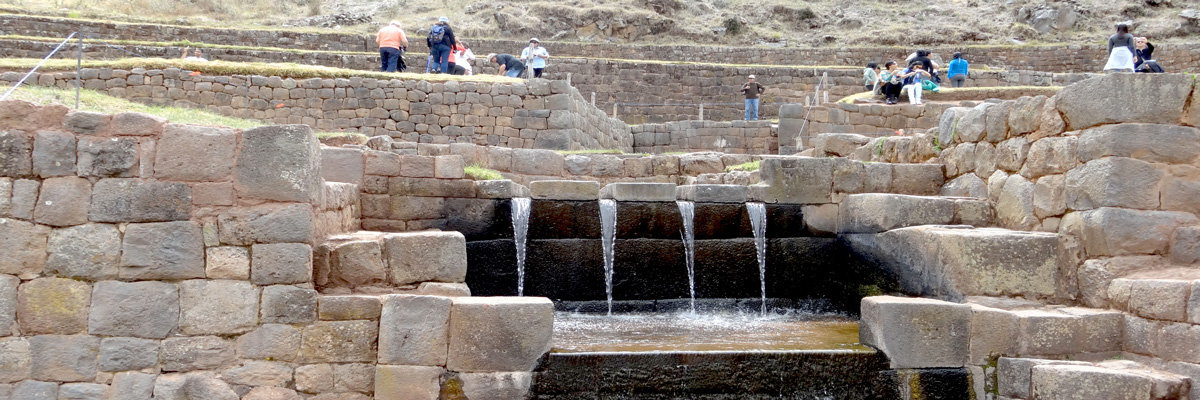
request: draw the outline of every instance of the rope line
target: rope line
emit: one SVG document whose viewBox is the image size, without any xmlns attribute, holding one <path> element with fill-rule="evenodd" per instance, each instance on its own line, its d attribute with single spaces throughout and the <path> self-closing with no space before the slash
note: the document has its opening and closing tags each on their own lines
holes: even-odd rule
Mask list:
<svg viewBox="0 0 1200 400">
<path fill-rule="evenodd" d="M 73 32 L 57 46 L 34 67 L 27 73 L 14 85 L 0 97 L 0 101 L 4 100 L 23 83 L 39 68 L 51 57 L 57 52 L 71 39 L 79 32 Z"/>
</svg>

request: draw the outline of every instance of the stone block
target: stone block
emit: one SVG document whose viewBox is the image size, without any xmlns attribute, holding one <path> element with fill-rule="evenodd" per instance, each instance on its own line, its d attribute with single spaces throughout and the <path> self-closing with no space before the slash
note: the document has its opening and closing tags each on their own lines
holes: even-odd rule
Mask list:
<svg viewBox="0 0 1200 400">
<path fill-rule="evenodd" d="M 16 315 L 18 299 L 18 286 L 20 283 L 20 279 L 14 276 L 8 275 L 0 275 L 0 337 L 11 335 L 13 325 L 16 323 Z"/>
<path fill-rule="evenodd" d="M 100 371 L 107 372 L 139 370 L 154 367 L 158 364 L 159 356 L 159 342 L 156 340 L 125 337 L 109 337 L 101 340 L 99 347 L 98 365 Z"/>
<path fill-rule="evenodd" d="M 693 153 L 680 156 L 679 160 L 680 170 L 683 175 L 695 176 L 706 173 L 719 173 L 724 171 L 724 165 L 719 155 L 710 153 Z"/>
<path fill-rule="evenodd" d="M 987 109 L 994 105 L 990 103 L 982 103 L 964 112 L 962 117 L 958 119 L 957 125 L 953 126 L 953 133 L 959 138 L 958 141 L 965 143 L 979 142 L 985 137 L 987 126 Z"/>
<path fill-rule="evenodd" d="M 462 391 L 467 399 L 519 399 L 529 397 L 533 373 L 525 372 L 495 372 L 493 373 L 464 373 L 458 374 L 458 378 L 462 383 Z"/>
<path fill-rule="evenodd" d="M 466 283 L 427 282 L 421 282 L 418 287 L 415 294 L 431 296 L 452 297 L 459 297 L 470 296 L 470 290 Z"/>
<path fill-rule="evenodd" d="M 1044 106 L 1046 100 L 1046 96 L 1022 96 L 1013 103 L 1011 111 L 1007 115 L 1010 134 L 1015 136 L 1033 132 L 1038 129 L 1038 120 Z"/>
<path fill-rule="evenodd" d="M 476 187 L 476 197 L 488 199 L 504 199 L 522 197 L 532 197 L 531 190 L 510 180 L 486 180 L 482 181 L 475 181 Z"/>
<path fill-rule="evenodd" d="M 742 185 L 720 184 L 707 184 L 703 185 L 685 185 L 676 187 L 676 196 L 679 200 L 706 203 L 744 203 L 748 201 L 748 190 L 746 186 Z"/>
<path fill-rule="evenodd" d="M 538 149 L 513 149 L 512 156 L 512 163 L 511 172 L 519 174 L 529 175 L 552 176 L 562 176 L 565 166 L 564 156 L 552 150 Z"/>
<path fill-rule="evenodd" d="M 385 364 L 440 366 L 446 365 L 447 358 L 448 331 L 451 309 L 451 299 L 446 297 L 399 295 L 389 295 L 384 298 L 380 323 L 379 350 L 379 362 Z"/>
<path fill-rule="evenodd" d="M 12 211 L 13 178 L 0 177 L 0 217 L 10 216 Z"/>
<path fill-rule="evenodd" d="M 27 338 L 21 337 L 9 337 L 7 338 L 0 338 L 0 383 L 6 384 L 11 383 L 18 382 L 29 379 L 31 375 L 30 363 L 31 361 L 30 344 Z"/>
<path fill-rule="evenodd" d="M 1172 232 L 1181 226 L 1193 225 L 1200 221 L 1192 214 L 1180 212 L 1132 210 L 1120 208 L 1103 207 L 1098 209 L 1067 214 L 1064 218 L 1060 232 L 1075 234 L 1082 238 L 1085 251 L 1089 257 L 1162 253 L 1168 248 Z"/>
<path fill-rule="evenodd" d="M 67 226 L 78 225 L 88 222 L 88 208 L 92 193 L 91 183 L 85 178 L 71 176 L 45 179 L 42 183 L 39 197 L 33 213 L 35 221 L 40 224 L 55 226 Z"/>
<path fill-rule="evenodd" d="M 599 195 L 601 199 L 610 199 L 618 201 L 637 201 L 641 202 L 672 201 L 676 201 L 676 185 L 669 183 L 618 182 L 606 185 L 601 189 Z"/>
<path fill-rule="evenodd" d="M 892 181 L 889 189 L 896 193 L 915 195 L 938 195 L 945 181 L 943 167 L 935 164 L 893 164 L 892 169 Z"/>
<path fill-rule="evenodd" d="M 461 372 L 531 371 L 541 356 L 550 350 L 553 318 L 553 305 L 547 298 L 521 297 L 456 297 L 452 302 L 449 330 L 449 349 L 446 367 L 450 370 Z"/>
<path fill-rule="evenodd" d="M 1013 312 L 1019 317 L 1019 354 L 1024 355 L 1063 355 L 1078 352 L 1083 348 L 1083 320 L 1078 316 L 1054 311 L 1038 310 L 1018 310 Z"/>
<path fill-rule="evenodd" d="M 1082 348 L 1084 352 L 1099 353 L 1117 351 L 1121 350 L 1124 327 L 1124 314 L 1118 311 L 1103 309 L 1094 309 L 1078 307 L 1065 307 L 1058 311 L 1081 318 L 1082 325 L 1077 334 L 1081 338 Z"/>
<path fill-rule="evenodd" d="M 370 175 L 391 176 L 401 176 L 401 155 L 388 151 L 365 151 L 364 173 Z"/>
<path fill-rule="evenodd" d="M 387 365 L 380 365 L 376 367 L 374 380 L 375 384 L 374 390 L 375 400 L 438 400 L 441 389 L 440 380 L 445 369 L 438 367 Z"/>
<path fill-rule="evenodd" d="M 445 156 L 438 156 L 434 158 L 434 177 L 441 179 L 461 179 L 465 176 L 464 161 L 462 156 L 458 155 L 449 155 Z"/>
<path fill-rule="evenodd" d="M 160 349 L 160 358 L 163 372 L 167 372 L 204 370 L 221 368 L 234 362 L 236 358 L 236 352 L 232 342 L 223 338 L 214 336 L 192 336 L 190 337 L 171 337 L 162 341 Z"/>
<path fill-rule="evenodd" d="M 865 297 L 861 302 L 860 342 L 878 348 L 889 357 L 891 368 L 921 368 L 962 367 L 967 363 L 969 352 L 969 332 L 972 315 L 970 306 L 929 299 L 882 296 Z"/>
<path fill-rule="evenodd" d="M 970 324 L 969 349 L 969 363 L 975 365 L 986 365 L 996 357 L 1016 355 L 1018 351 L 1018 316 L 1006 310 L 988 307 L 976 304 L 970 304 L 972 315 Z"/>
<path fill-rule="evenodd" d="M 1039 221 L 1035 212 L 1034 195 L 1036 185 L 1020 175 L 1013 175 L 1005 179 L 1001 187 L 995 209 L 998 222 L 1005 227 L 1014 229 L 1031 230 L 1037 227 Z"/>
<path fill-rule="evenodd" d="M 34 140 L 24 133 L 19 131 L 0 131 L 0 176 L 13 177 L 30 177 L 33 175 L 32 156 Z"/>
<path fill-rule="evenodd" d="M 1019 173 L 1028 178 L 1037 178 L 1045 175 L 1062 174 L 1078 166 L 1080 162 L 1077 155 L 1077 137 L 1073 136 L 1066 137 L 1053 137 L 1045 138 L 1035 141 L 1031 144 L 1024 164 Z"/>
<path fill-rule="evenodd" d="M 277 243 L 275 244 L 256 244 L 251 247 L 251 282 L 257 285 L 265 285 L 303 283 L 312 282 L 312 249 L 308 244 L 300 243 Z"/>
<path fill-rule="evenodd" d="M 1148 378 L 1134 373 L 1088 365 L 1038 365 L 1031 368 L 1031 396 L 1036 399 L 1097 399 L 1101 398 L 1115 400 L 1149 400 L 1153 381 Z"/>
<path fill-rule="evenodd" d="M 1187 226 L 1176 229 L 1169 248 L 1169 253 L 1171 261 L 1180 264 L 1191 264 L 1200 261 L 1200 226 Z"/>
<path fill-rule="evenodd" d="M 60 386 L 58 392 L 58 400 L 101 400 L 107 390 L 108 386 L 104 384 L 90 383 L 67 383 Z"/>
<path fill-rule="evenodd" d="M 41 184 L 40 180 L 20 179 L 16 179 L 13 183 L 10 211 L 9 215 L 15 218 L 27 220 L 33 220 L 34 210 L 36 206 Z"/>
<path fill-rule="evenodd" d="M 25 278 L 30 278 L 40 275 L 46 260 L 47 243 L 50 229 L 46 227 L 19 220 L 0 218 L 0 247 L 7 250 L 0 253 L 0 273 L 15 275 Z"/>
<path fill-rule="evenodd" d="M 1022 358 L 1000 357 L 997 361 L 997 386 L 999 395 L 1016 399 L 1031 399 L 1031 387 L 1032 367 L 1040 365 L 1088 365 L 1087 363 L 1076 361 L 1044 360 L 1045 359 Z"/>
<path fill-rule="evenodd" d="M 41 335 L 29 337 L 31 360 L 30 365 L 32 378 L 38 380 L 60 382 L 84 382 L 94 380 L 98 371 L 97 364 L 100 338 L 86 335 Z"/>
<path fill-rule="evenodd" d="M 152 398 L 154 387 L 155 375 L 136 372 L 122 372 L 114 375 L 111 386 L 109 388 L 105 400 L 148 400 Z"/>
<path fill-rule="evenodd" d="M 972 173 L 966 173 L 946 183 L 942 188 L 940 194 L 942 196 L 966 197 L 981 198 L 987 198 L 987 184 L 978 176 Z"/>
<path fill-rule="evenodd" d="M 122 279 L 147 280 L 155 279 L 172 280 L 205 278 L 204 243 L 200 226 L 194 222 L 187 221 L 154 223 L 131 224 L 126 227 L 123 243 L 119 274 Z"/>
<path fill-rule="evenodd" d="M 373 391 L 374 385 L 375 365 L 370 363 L 356 363 L 352 364 L 338 364 L 334 365 L 334 373 L 335 377 L 334 390 L 345 392 L 369 392 Z"/>
<path fill-rule="evenodd" d="M 206 277 L 210 279 L 221 279 L 248 280 L 250 277 L 250 258 L 249 251 L 246 247 L 234 246 L 219 246 L 206 248 L 206 266 L 205 264 Z"/>
<path fill-rule="evenodd" d="M 196 125 L 167 124 L 161 138 L 157 141 L 154 165 L 154 174 L 155 178 L 177 181 L 225 181 L 230 179 L 233 170 L 237 148 L 237 133 L 231 129 Z"/>
<path fill-rule="evenodd" d="M 969 225 L 976 227 L 985 227 L 993 225 L 995 218 L 994 210 L 991 203 L 987 200 L 983 199 L 960 198 L 954 200 L 955 208 L 955 215 L 954 224 Z"/>
<path fill-rule="evenodd" d="M 372 362 L 376 360 L 376 340 L 378 336 L 378 325 L 373 321 L 320 321 L 308 325 L 303 328 L 299 356 L 299 360 L 304 363 L 329 362 Z"/>
<path fill-rule="evenodd" d="M 378 237 L 372 237 L 364 240 L 352 240 L 341 243 L 331 244 L 328 260 L 329 276 L 321 278 L 318 283 L 328 280 L 334 284 L 341 284 L 356 287 L 371 284 L 377 284 L 386 281 L 387 268 L 382 253 L 382 246 Z"/>
<path fill-rule="evenodd" d="M 252 389 L 240 399 L 245 400 L 302 400 L 303 398 L 293 390 L 282 387 L 270 386 L 259 386 Z"/>
<path fill-rule="evenodd" d="M 45 264 L 46 271 L 59 276 L 91 280 L 100 280 L 115 279 L 118 274 L 121 246 L 121 235 L 116 225 L 100 224 L 86 224 L 52 231 L 48 241 L 48 257 Z"/>
<path fill-rule="evenodd" d="M 67 133 L 44 131 L 40 131 L 35 134 L 32 156 L 33 168 L 33 174 L 43 178 L 71 175 L 75 175 L 76 167 L 76 140 L 74 135 Z"/>
<path fill-rule="evenodd" d="M 875 193 L 849 195 L 842 202 L 839 214 L 840 228 L 843 233 L 876 233 L 898 228 L 919 225 L 939 225 L 948 224 L 953 221 L 955 213 L 954 201 L 946 198 Z"/>
<path fill-rule="evenodd" d="M 601 184 L 595 181 L 573 180 L 540 180 L 530 182 L 529 187 L 530 192 L 533 198 L 541 199 L 562 200 L 577 200 L 586 201 L 599 199 L 599 193 L 601 189 Z"/>
<path fill-rule="evenodd" d="M 194 205 L 201 206 L 230 206 L 235 204 L 236 197 L 231 182 L 218 182 L 216 183 L 196 183 L 189 185 L 192 189 L 192 200 Z"/>
<path fill-rule="evenodd" d="M 317 294 L 315 290 L 289 285 L 273 285 L 262 288 L 261 310 L 260 315 L 263 323 L 306 323 L 316 320 L 317 312 Z"/>
<path fill-rule="evenodd" d="M 87 329 L 88 313 L 91 297 L 91 288 L 87 283 L 71 279 L 48 277 L 31 280 L 19 287 L 16 313 L 23 335 L 50 334 L 70 335 L 83 332 Z"/>
<path fill-rule="evenodd" d="M 349 295 L 339 296 L 331 296 L 325 295 L 318 298 L 318 316 L 320 320 L 372 320 L 379 319 L 381 314 L 381 299 L 377 296 Z"/>
<path fill-rule="evenodd" d="M 136 138 L 123 137 L 119 138 L 83 137 L 78 139 L 77 150 L 77 172 L 79 176 L 94 177 L 133 177 L 138 175 L 139 167 L 139 144 Z"/>
<path fill-rule="evenodd" d="M 1080 161 L 1085 162 L 1106 157 L 1127 157 L 1149 162 L 1184 164 L 1192 163 L 1200 154 L 1200 129 L 1174 125 L 1140 124 L 1121 124 L 1100 126 L 1079 132 L 1078 151 Z"/>
<path fill-rule="evenodd" d="M 1062 215 L 1067 209 L 1065 189 L 1066 185 L 1066 177 L 1062 175 L 1049 175 L 1038 179 L 1033 188 L 1033 210 L 1035 215 L 1039 218 L 1044 218 L 1052 216 Z"/>
<path fill-rule="evenodd" d="M 228 369 L 223 372 L 222 377 L 226 382 L 237 385 L 272 387 L 282 387 L 287 386 L 293 381 L 293 369 L 285 363 L 278 362 L 249 360 L 242 361 L 240 366 Z"/>
<path fill-rule="evenodd" d="M 435 158 L 427 156 L 401 156 L 400 176 L 408 177 L 433 178 L 435 173 L 436 165 Z"/>
<path fill-rule="evenodd" d="M 1057 108 L 1068 125 L 1068 130 L 1080 130 L 1099 125 L 1139 122 L 1143 123 L 1174 124 L 1179 123 L 1193 84 L 1189 77 L 1179 74 L 1109 74 L 1085 80 L 1067 87 L 1054 96 Z M 1136 93 L 1132 98 L 1120 94 Z"/>
<path fill-rule="evenodd" d="M 340 182 L 356 184 L 361 184 L 363 181 L 365 166 L 364 161 L 363 150 L 352 148 L 322 148 L 321 153 L 321 170 L 324 181 L 329 182 Z M 393 153 L 393 159 L 397 157 Z"/>
<path fill-rule="evenodd" d="M 1185 280 L 1151 279 L 1131 279 L 1131 289 L 1128 304 L 1129 311 L 1142 317 L 1162 320 L 1179 321 L 1187 321 L 1188 313 L 1187 309 L 1189 296 L 1192 290 L 1192 282 Z"/>
<path fill-rule="evenodd" d="M 239 337 L 237 341 L 237 346 L 240 357 L 244 358 L 289 361 L 295 360 L 300 347 L 301 337 L 300 330 L 289 325 L 277 324 L 263 324 L 254 330 Z"/>
<path fill-rule="evenodd" d="M 229 385 L 212 374 L 200 373 L 185 374 L 185 380 L 181 388 L 182 392 L 183 398 L 188 399 L 239 400 L 239 395 Z M 158 390 L 156 385 L 155 394 L 155 398 L 158 398 Z"/>
<path fill-rule="evenodd" d="M 176 285 L 164 282 L 149 281 L 145 282 L 129 282 L 103 281 L 95 284 L 92 295 L 91 311 L 89 313 L 88 333 L 93 335 L 112 336 L 123 336 L 158 339 L 164 338 L 177 327 L 179 315 L 179 299 Z"/>
<path fill-rule="evenodd" d="M 822 133 L 812 138 L 810 142 L 813 148 L 818 152 L 823 154 L 841 157 L 846 157 L 853 153 L 856 149 L 868 143 L 872 139 L 863 135 L 847 133 Z"/>
<path fill-rule="evenodd" d="M 189 280 L 180 283 L 180 306 L 181 310 L 179 325 L 181 332 L 188 335 L 230 335 L 249 331 L 258 325 L 259 299 L 259 290 L 248 282 L 223 280 Z"/>
<path fill-rule="evenodd" d="M 1066 189 L 1067 205 L 1073 210 L 1086 210 L 1106 206 L 1142 209 L 1158 209 L 1160 202 L 1159 183 L 1165 174 L 1147 162 L 1131 158 L 1117 157 L 1107 157 L 1101 159 L 1089 161 L 1081 167 L 1070 170 L 1066 176 Z"/>
<path fill-rule="evenodd" d="M 139 222 L 178 221 L 190 219 L 193 200 L 191 189 L 186 183 L 120 178 L 98 180 L 93 190 L 92 204 L 88 215 L 91 220 L 97 222 Z"/>
<path fill-rule="evenodd" d="M 322 189 L 321 161 L 319 144 L 308 125 L 276 125 L 251 129 L 242 132 L 241 148 L 238 154 L 235 170 L 235 186 L 240 196 L 259 199 L 292 202 L 313 203 L 318 200 Z"/>
<path fill-rule="evenodd" d="M 17 384 L 12 387 L 11 398 L 15 399 L 30 400 L 57 400 L 58 383 L 53 382 L 45 382 L 32 380 L 28 380 Z"/>
<path fill-rule="evenodd" d="M 313 209 L 309 204 L 286 204 L 284 205 L 267 205 L 250 208 L 242 208 L 219 214 L 218 219 L 220 240 L 221 244 L 246 245 L 257 243 L 280 243 L 287 242 L 304 243 L 311 242 L 314 236 Z"/>
<path fill-rule="evenodd" d="M 301 366 L 295 369 L 295 386 L 297 390 L 307 393 L 314 393 L 333 392 L 336 378 L 333 366 L 329 364 L 311 364 Z"/>
<path fill-rule="evenodd" d="M 387 235 L 384 240 L 384 252 L 388 262 L 389 276 L 392 284 L 400 285 L 427 281 L 464 282 L 467 268 L 465 238 L 460 232 L 441 232 L 427 231 L 392 234 Z"/>
<path fill-rule="evenodd" d="M 115 135 L 128 136 L 149 136 L 162 132 L 167 121 L 166 119 L 158 116 L 132 112 L 114 113 L 107 127 L 107 133 Z"/>
</svg>

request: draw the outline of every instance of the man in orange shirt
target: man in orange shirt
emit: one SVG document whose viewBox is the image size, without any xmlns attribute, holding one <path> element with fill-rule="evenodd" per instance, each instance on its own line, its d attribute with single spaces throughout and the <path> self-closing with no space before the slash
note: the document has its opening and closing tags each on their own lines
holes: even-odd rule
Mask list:
<svg viewBox="0 0 1200 400">
<path fill-rule="evenodd" d="M 376 41 L 378 42 L 381 59 L 381 71 L 386 72 L 396 72 L 398 63 L 402 54 L 408 43 L 407 39 L 398 21 L 393 20 L 387 25 L 381 28 L 378 33 Z"/>
</svg>

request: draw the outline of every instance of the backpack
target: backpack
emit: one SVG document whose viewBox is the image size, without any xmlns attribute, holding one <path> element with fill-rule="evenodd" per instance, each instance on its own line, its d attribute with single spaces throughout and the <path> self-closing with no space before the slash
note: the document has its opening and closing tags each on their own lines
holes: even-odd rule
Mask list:
<svg viewBox="0 0 1200 400">
<path fill-rule="evenodd" d="M 443 42 L 445 34 L 445 26 L 441 24 L 437 24 L 432 26 L 429 34 L 428 39 L 431 44 L 439 44 Z"/>
</svg>

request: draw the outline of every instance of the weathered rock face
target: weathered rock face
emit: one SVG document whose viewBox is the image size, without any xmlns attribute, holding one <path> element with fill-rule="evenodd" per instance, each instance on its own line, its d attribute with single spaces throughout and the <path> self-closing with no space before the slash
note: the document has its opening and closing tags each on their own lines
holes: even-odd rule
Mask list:
<svg viewBox="0 0 1200 400">
<path fill-rule="evenodd" d="M 1060 232 L 1081 238 L 1087 255 L 1092 257 L 1142 254 L 1150 254 L 1163 251 L 1167 248 L 1171 235 L 1178 227 L 1196 224 L 1199 220 L 1193 214 L 1180 212 L 1134 210 L 1121 208 L 1103 207 L 1093 210 L 1069 213 L 1064 218 Z"/>
<path fill-rule="evenodd" d="M 1194 82 L 1186 75 L 1178 74 L 1111 74 L 1086 80 L 1064 88 L 1056 97 L 1056 106 L 1066 122 L 1068 130 L 1079 130 L 1105 124 L 1130 123 L 1179 124 Z"/>
<path fill-rule="evenodd" d="M 248 197 L 279 201 L 316 202 L 320 193 L 321 177 L 319 144 L 309 127 L 300 125 L 286 125 L 251 129 L 244 132 L 235 172 L 236 186 L 241 193 Z"/>
<path fill-rule="evenodd" d="M 490 298 L 461 297 L 453 299 L 449 326 L 450 344 L 447 365 L 448 370 L 461 372 L 532 371 L 539 357 L 550 350 L 553 314 L 553 304 L 546 298 L 512 297 L 496 297 Z"/>
</svg>

